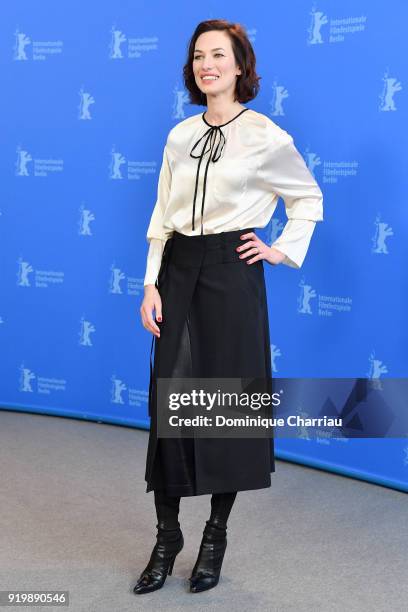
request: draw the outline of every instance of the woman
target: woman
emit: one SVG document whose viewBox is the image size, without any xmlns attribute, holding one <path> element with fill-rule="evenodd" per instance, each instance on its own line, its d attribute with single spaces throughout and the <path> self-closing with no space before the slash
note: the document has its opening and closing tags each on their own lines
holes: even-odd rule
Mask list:
<svg viewBox="0 0 408 612">
<path fill-rule="evenodd" d="M 178 123 L 169 133 L 164 151 L 158 186 L 158 196 L 147 232 L 149 247 L 145 280 L 145 295 L 140 309 L 143 326 L 153 334 L 155 349 L 149 392 L 150 431 L 146 465 L 147 492 L 153 490 L 158 524 L 157 541 L 147 565 L 134 588 L 134 593 L 141 594 L 161 588 L 184 543 L 178 519 L 180 496 L 211 494 L 211 514 L 206 523 L 197 559 L 190 578 L 190 592 L 197 592 L 214 587 L 218 582 L 226 545 L 227 521 L 238 491 L 265 488 L 271 485 L 270 473 L 275 471 L 273 439 L 255 439 L 157 438 L 157 380 L 161 378 L 188 377 L 212 378 L 245 377 L 272 378 L 268 316 L 263 261 L 299 268 L 303 263 L 316 222 L 322 219 L 322 193 L 294 145 L 292 137 L 266 116 L 242 105 L 257 96 L 259 86 L 253 49 L 242 26 L 222 20 L 211 20 L 199 24 L 190 41 L 184 79 L 192 103 L 206 106 L 208 110 Z M 284 200 L 288 221 L 281 235 L 271 246 L 264 243 L 253 230 L 268 225 L 280 195 Z"/>
</svg>

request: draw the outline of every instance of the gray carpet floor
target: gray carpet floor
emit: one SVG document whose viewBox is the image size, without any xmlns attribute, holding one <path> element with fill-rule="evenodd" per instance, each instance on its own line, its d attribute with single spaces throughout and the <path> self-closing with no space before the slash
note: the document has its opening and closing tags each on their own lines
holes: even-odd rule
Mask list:
<svg viewBox="0 0 408 612">
<path fill-rule="evenodd" d="M 132 587 L 147 562 L 155 542 L 156 526 L 152 492 L 146 494 L 144 476 L 148 431 L 50 416 L 0 411 L 0 465 L 1 507 L 0 590 L 69 590 L 71 612 L 100 612 L 214 610 L 293 612 L 408 611 L 408 499 L 406 494 L 391 489 L 287 462 L 278 461 L 271 488 L 238 493 L 229 521 L 228 542 L 219 586 L 206 592 L 194 594 L 188 592 L 188 577 L 195 561 L 204 525 L 210 511 L 210 495 L 181 498 L 180 520 L 185 538 L 185 545 L 162 589 L 150 594 L 135 596 Z"/>
</svg>

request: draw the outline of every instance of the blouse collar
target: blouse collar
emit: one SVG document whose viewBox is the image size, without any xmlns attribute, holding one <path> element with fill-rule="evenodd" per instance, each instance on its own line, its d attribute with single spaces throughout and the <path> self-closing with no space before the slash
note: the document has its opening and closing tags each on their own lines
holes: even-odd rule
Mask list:
<svg viewBox="0 0 408 612">
<path fill-rule="evenodd" d="M 192 147 L 190 154 L 191 157 L 199 159 L 196 175 L 192 217 L 192 232 L 195 228 L 194 222 L 195 220 L 195 206 L 197 193 L 200 168 L 204 155 L 208 152 L 210 152 L 205 168 L 204 176 L 202 200 L 201 213 L 201 234 L 203 234 L 203 216 L 205 196 L 208 167 L 211 159 L 215 164 L 220 158 L 226 142 L 226 140 L 221 128 L 227 125 L 233 121 L 243 113 L 249 109 L 244 107 L 237 115 L 227 122 L 217 126 L 209 124 L 205 118 L 205 112 L 202 113 L 202 119 L 209 128 Z M 194 155 L 194 151 L 203 140 L 201 147 L 201 151 Z M 209 143 L 209 149 L 207 149 L 207 143 Z"/>
</svg>

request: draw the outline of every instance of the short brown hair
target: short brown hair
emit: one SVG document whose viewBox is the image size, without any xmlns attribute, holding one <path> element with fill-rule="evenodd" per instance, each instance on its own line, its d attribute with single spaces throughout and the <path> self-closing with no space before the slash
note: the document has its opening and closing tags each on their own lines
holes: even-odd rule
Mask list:
<svg viewBox="0 0 408 612">
<path fill-rule="evenodd" d="M 247 102 L 255 98 L 259 90 L 259 80 L 262 78 L 257 75 L 255 67 L 256 63 L 256 59 L 255 54 L 244 27 L 239 24 L 229 22 L 225 20 L 209 20 L 199 23 L 188 45 L 188 54 L 187 61 L 183 69 L 183 74 L 185 86 L 189 93 L 190 103 L 200 105 L 206 106 L 207 102 L 206 95 L 198 87 L 195 81 L 192 65 L 196 40 L 202 33 L 215 30 L 224 31 L 229 35 L 236 63 L 241 67 L 242 74 L 237 77 L 235 93 L 235 99 L 242 103 Z"/>
</svg>

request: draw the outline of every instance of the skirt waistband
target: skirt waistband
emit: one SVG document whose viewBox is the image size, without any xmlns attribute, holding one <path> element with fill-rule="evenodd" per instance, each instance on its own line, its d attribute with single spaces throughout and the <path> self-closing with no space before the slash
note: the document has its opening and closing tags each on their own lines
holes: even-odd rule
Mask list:
<svg viewBox="0 0 408 612">
<path fill-rule="evenodd" d="M 190 236 L 174 231 L 172 235 L 166 242 L 163 253 L 162 260 L 164 264 L 163 269 L 165 270 L 170 259 L 177 266 L 194 268 L 217 263 L 221 263 L 238 262 L 242 265 L 245 261 L 240 258 L 237 247 L 244 242 L 239 237 L 254 231 L 253 228 L 245 228 L 241 230 L 234 230 L 211 234 L 196 235 Z"/>
<path fill-rule="evenodd" d="M 241 235 L 245 233 L 254 232 L 254 228 L 244 228 L 244 229 L 228 231 L 210 234 L 194 235 L 192 236 L 183 234 L 175 230 L 172 233 L 173 242 L 181 242 L 193 244 L 204 244 L 209 247 L 232 242 L 239 242 Z"/>
</svg>

